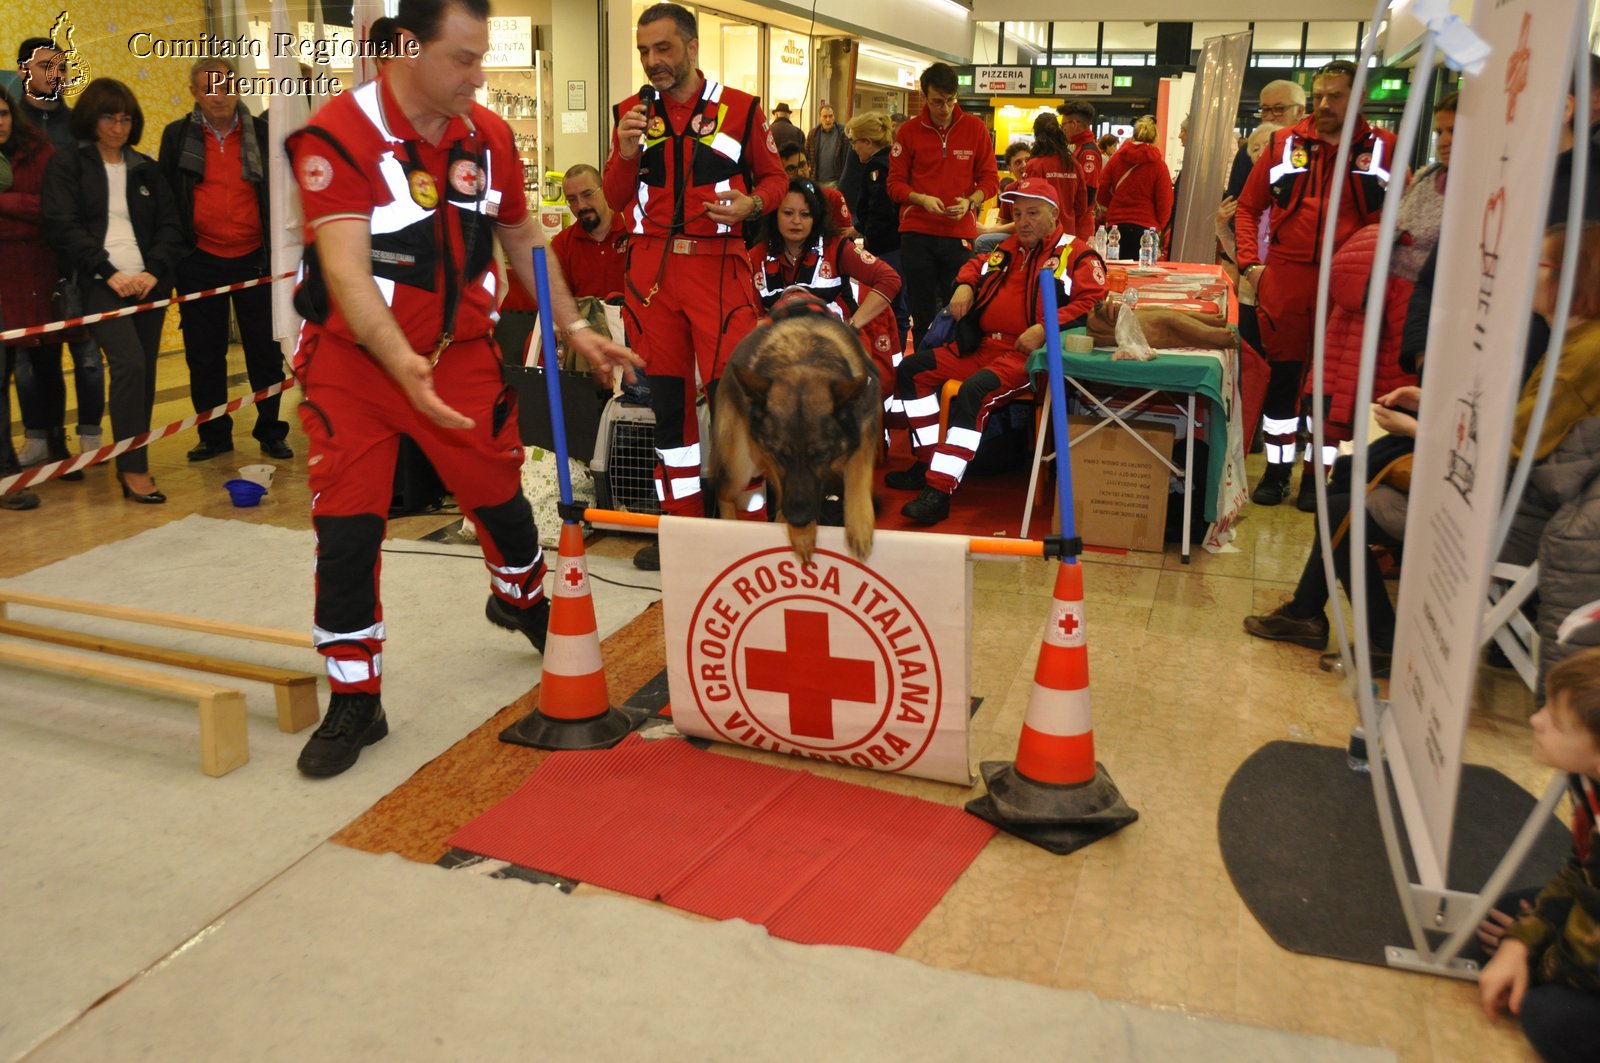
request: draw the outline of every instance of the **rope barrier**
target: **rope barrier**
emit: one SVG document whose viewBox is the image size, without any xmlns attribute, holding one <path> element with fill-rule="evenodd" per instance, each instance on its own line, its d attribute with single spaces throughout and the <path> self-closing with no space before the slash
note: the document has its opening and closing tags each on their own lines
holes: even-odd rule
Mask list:
<svg viewBox="0 0 1600 1063">
<path fill-rule="evenodd" d="M 162 427 L 104 446 L 71 459 L 52 462 L 0 479 L 0 495 L 28 487 L 87 467 L 238 410 L 284 391 L 298 382 L 291 377 L 253 394 L 239 397 L 202 413 L 195 414 Z"/>
<path fill-rule="evenodd" d="M 45 324 L 0 331 L 0 343 L 11 343 L 16 340 L 90 324 L 205 298 L 291 278 L 295 275 L 292 271 L 272 276 L 264 277 L 197 292 L 110 311 L 86 315 Z"/>
</svg>

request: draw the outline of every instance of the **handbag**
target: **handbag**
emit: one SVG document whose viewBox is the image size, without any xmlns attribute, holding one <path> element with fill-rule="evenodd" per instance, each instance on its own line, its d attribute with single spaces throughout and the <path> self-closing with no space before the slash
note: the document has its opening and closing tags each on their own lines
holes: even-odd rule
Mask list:
<svg viewBox="0 0 1600 1063">
<path fill-rule="evenodd" d="M 922 339 L 918 349 L 931 349 L 954 342 L 962 355 L 972 354 L 977 348 L 983 335 L 978 322 L 977 308 L 973 307 L 960 320 L 956 320 L 947 307 L 940 310 Z"/>
<path fill-rule="evenodd" d="M 58 321 L 78 318 L 84 316 L 82 296 L 74 277 L 62 276 L 55 284 L 50 294 L 50 308 Z"/>
</svg>

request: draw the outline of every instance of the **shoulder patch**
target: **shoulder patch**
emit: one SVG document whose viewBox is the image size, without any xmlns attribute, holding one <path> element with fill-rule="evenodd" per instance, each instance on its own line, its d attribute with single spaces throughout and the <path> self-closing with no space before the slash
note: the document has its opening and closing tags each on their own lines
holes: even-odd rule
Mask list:
<svg viewBox="0 0 1600 1063">
<path fill-rule="evenodd" d="M 892 149 L 891 154 L 892 156 L 897 157 L 903 154 L 903 145 L 897 140 Z"/>
<path fill-rule="evenodd" d="M 330 160 L 320 155 L 307 155 L 300 162 L 300 183 L 307 191 L 316 192 L 326 189 L 332 181 L 333 171 Z"/>
</svg>

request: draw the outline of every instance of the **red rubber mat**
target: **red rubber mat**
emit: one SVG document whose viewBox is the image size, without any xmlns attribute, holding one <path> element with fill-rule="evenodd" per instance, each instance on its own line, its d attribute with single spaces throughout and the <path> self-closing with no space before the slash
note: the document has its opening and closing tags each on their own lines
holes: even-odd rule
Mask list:
<svg viewBox="0 0 1600 1063">
<path fill-rule="evenodd" d="M 957 808 L 707 752 L 675 739 L 648 742 L 631 735 L 611 751 L 552 753 L 517 793 L 457 831 L 448 844 L 511 863 L 665 903 L 718 919 L 739 918 L 764 925 L 776 936 L 803 943 L 849 945 L 893 952 L 901 945 L 993 835 L 994 828 Z"/>
</svg>

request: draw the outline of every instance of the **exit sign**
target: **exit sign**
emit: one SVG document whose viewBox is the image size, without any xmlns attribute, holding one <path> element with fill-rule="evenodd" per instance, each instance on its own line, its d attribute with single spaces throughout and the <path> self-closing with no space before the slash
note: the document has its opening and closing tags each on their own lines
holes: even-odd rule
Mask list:
<svg viewBox="0 0 1600 1063">
<path fill-rule="evenodd" d="M 1114 86 L 1119 88 L 1132 86 L 1133 80 L 1131 76 L 1115 76 L 1113 80 Z"/>
</svg>

